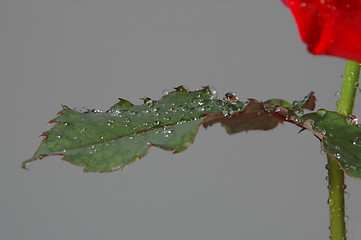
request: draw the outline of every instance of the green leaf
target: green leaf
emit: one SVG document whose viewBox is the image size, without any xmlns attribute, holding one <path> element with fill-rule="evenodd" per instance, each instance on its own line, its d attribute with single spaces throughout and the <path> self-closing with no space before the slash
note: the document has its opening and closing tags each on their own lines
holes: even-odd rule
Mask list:
<svg viewBox="0 0 361 240">
<path fill-rule="evenodd" d="M 296 120 L 297 124 L 311 131 L 320 139 L 323 150 L 329 155 L 331 155 L 336 158 L 346 174 L 352 177 L 361 179 L 361 129 L 357 124 L 357 118 L 353 116 L 344 117 L 334 112 L 321 109 L 314 113 L 307 114 Z"/>
<path fill-rule="evenodd" d="M 104 172 L 113 171 L 124 167 L 147 154 L 151 146 L 156 146 L 175 153 L 185 150 L 193 141 L 201 123 L 206 127 L 215 123 L 219 122 L 226 127 L 228 133 L 232 133 L 250 130 L 267 130 L 275 127 L 286 119 L 294 107 L 282 100 L 271 100 L 264 103 L 250 98 L 248 102 L 242 102 L 232 93 L 227 93 L 222 100 L 215 98 L 214 93 L 209 87 L 205 87 L 201 90 L 189 91 L 181 85 L 158 101 L 147 98 L 143 98 L 144 103 L 140 105 L 134 105 L 127 100 L 121 99 L 107 111 L 93 110 L 82 112 L 63 106 L 63 110 L 49 123 L 56 123 L 50 130 L 41 135 L 45 138 L 32 158 L 23 163 L 24 168 L 33 161 L 52 155 L 62 155 L 63 159 L 73 164 L 84 167 L 84 172 Z M 298 105 L 302 106 L 309 100 Z"/>
<path fill-rule="evenodd" d="M 73 110 L 65 106 L 56 118 L 49 122 L 55 124 L 53 128 L 43 134 L 44 140 L 32 158 L 23 163 L 23 168 L 33 161 L 51 155 L 62 155 L 64 160 L 79 166 L 85 166 L 84 171 L 99 172 L 112 171 L 122 168 L 145 155 L 151 146 L 155 146 L 175 152 L 184 151 L 193 141 L 200 125 L 206 116 L 206 112 L 216 112 L 230 115 L 245 105 L 239 101 L 231 104 L 226 101 L 215 99 L 210 88 L 205 86 L 202 90 L 190 92 L 181 86 L 158 101 L 154 101 L 149 98 L 144 98 L 144 104 L 134 105 L 123 99 L 113 106 L 107 111 L 91 110 L 84 112 Z"/>
</svg>

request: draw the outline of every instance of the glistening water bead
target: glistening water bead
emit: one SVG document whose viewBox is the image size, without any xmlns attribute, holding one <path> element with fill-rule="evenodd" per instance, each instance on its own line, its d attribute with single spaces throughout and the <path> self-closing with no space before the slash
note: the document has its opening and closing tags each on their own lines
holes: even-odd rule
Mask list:
<svg viewBox="0 0 361 240">
<path fill-rule="evenodd" d="M 224 101 L 231 102 L 235 102 L 239 100 L 236 94 L 232 92 L 229 92 L 225 94 L 223 98 Z"/>
<path fill-rule="evenodd" d="M 217 99 L 218 95 L 218 90 L 215 88 L 211 86 L 208 86 L 209 90 L 210 90 L 212 95 L 212 99 Z"/>
</svg>

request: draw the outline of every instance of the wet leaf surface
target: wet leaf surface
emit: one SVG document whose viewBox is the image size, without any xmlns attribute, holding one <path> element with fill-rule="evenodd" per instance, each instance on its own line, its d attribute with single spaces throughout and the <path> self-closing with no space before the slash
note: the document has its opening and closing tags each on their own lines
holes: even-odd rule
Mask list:
<svg viewBox="0 0 361 240">
<path fill-rule="evenodd" d="M 321 109 L 314 113 L 307 114 L 301 117 L 301 121 L 300 126 L 304 127 L 314 133 L 321 141 L 322 148 L 327 154 L 336 158 L 346 174 L 352 177 L 361 178 L 361 129 L 359 125 L 357 125 L 357 120 L 354 116 L 344 117 L 334 112 Z"/>
<path fill-rule="evenodd" d="M 214 94 L 210 88 L 206 87 L 201 90 L 190 92 L 180 85 L 175 91 L 171 92 L 158 101 L 154 101 L 149 98 L 144 98 L 144 104 L 134 105 L 127 100 L 121 99 L 107 111 L 93 110 L 82 112 L 63 106 L 63 109 L 56 118 L 49 122 L 55 124 L 53 128 L 43 134 L 44 140 L 32 158 L 23 163 L 23 168 L 33 161 L 51 155 L 62 155 L 64 160 L 79 166 L 84 166 L 84 172 L 102 172 L 113 171 L 124 167 L 145 155 L 151 146 L 155 146 L 175 152 L 183 151 L 192 143 L 200 125 L 209 111 L 229 114 L 234 111 L 234 105 L 230 106 L 227 102 L 215 99 Z M 237 101 L 236 107 L 242 107 L 244 103 Z"/>
<path fill-rule="evenodd" d="M 251 130 L 267 130 L 275 128 L 279 123 L 288 122 L 309 130 L 321 140 L 323 150 L 328 154 L 334 156 L 348 175 L 361 179 L 361 130 L 357 124 L 357 118 L 352 116 L 345 118 L 336 113 L 324 110 L 320 110 L 314 113 L 304 114 L 303 109 L 313 110 L 316 99 L 312 92 L 300 101 L 296 101 L 291 104 L 281 99 L 273 99 L 263 102 L 251 98 L 246 102 L 241 102 L 235 94 L 227 93 L 222 100 L 216 98 L 215 90 L 208 87 L 194 91 L 189 91 L 185 88 L 180 86 L 157 101 L 147 98 L 143 98 L 143 104 L 135 105 L 126 100 L 122 99 L 105 112 L 98 110 L 88 110 L 83 112 L 63 106 L 63 110 L 50 122 L 55 124 L 50 130 L 41 134 L 44 138 L 40 146 L 32 158 L 23 163 L 24 168 L 33 161 L 52 155 L 62 155 L 63 159 L 73 164 L 84 167 L 84 172 L 109 172 L 122 168 L 144 156 L 153 145 L 176 153 L 184 150 L 193 142 L 200 125 L 207 127 L 220 122 L 230 134 Z"/>
</svg>

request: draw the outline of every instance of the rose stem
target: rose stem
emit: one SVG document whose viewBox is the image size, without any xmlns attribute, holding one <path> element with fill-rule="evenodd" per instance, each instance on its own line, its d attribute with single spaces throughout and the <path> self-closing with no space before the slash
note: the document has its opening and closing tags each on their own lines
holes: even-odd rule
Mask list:
<svg viewBox="0 0 361 240">
<path fill-rule="evenodd" d="M 344 173 L 336 159 L 328 155 L 328 165 L 329 197 L 328 201 L 330 208 L 330 236 L 331 240 L 346 240 L 345 214 L 345 206 L 344 191 L 345 193 Z M 347 59 L 341 91 L 341 97 L 337 104 L 337 113 L 344 116 L 348 116 L 352 114 L 357 88 L 358 90 L 358 85 L 360 70 L 360 63 L 348 60 Z"/>
</svg>

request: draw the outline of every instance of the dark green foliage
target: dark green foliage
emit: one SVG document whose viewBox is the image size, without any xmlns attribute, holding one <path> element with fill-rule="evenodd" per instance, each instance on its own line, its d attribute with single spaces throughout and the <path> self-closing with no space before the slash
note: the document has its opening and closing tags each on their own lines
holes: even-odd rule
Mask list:
<svg viewBox="0 0 361 240">
<path fill-rule="evenodd" d="M 320 139 L 323 150 L 328 154 L 336 158 L 347 175 L 357 178 L 361 178 L 361 130 L 357 123 L 357 118 L 350 116 L 346 118 L 334 112 L 323 110 L 318 110 L 317 112 L 304 115 L 300 120 L 302 121 L 301 125 L 311 131 Z"/>
<path fill-rule="evenodd" d="M 152 145 L 176 153 L 184 150 L 193 142 L 200 125 L 207 127 L 218 122 L 222 124 L 230 134 L 251 130 L 267 130 L 275 128 L 279 123 L 286 121 L 311 131 L 321 140 L 323 149 L 326 153 L 335 157 L 347 174 L 353 177 L 361 178 L 361 130 L 356 124 L 356 119 L 352 117 L 346 118 L 335 113 L 324 110 L 320 110 L 315 113 L 304 114 L 304 109 L 314 110 L 316 99 L 312 92 L 301 101 L 295 101 L 291 104 L 281 99 L 272 99 L 265 102 L 250 99 L 246 102 L 242 102 L 232 93 L 227 93 L 222 100 L 216 98 L 210 87 L 205 87 L 201 90 L 189 91 L 181 86 L 157 101 L 147 98 L 143 99 L 144 103 L 140 105 L 134 105 L 127 100 L 121 99 L 107 111 L 91 110 L 84 112 L 73 110 L 65 106 L 56 118 L 49 122 L 55 124 L 53 128 L 43 134 L 44 140 L 32 158 L 23 163 L 24 169 L 31 161 L 52 155 L 62 155 L 64 160 L 79 166 L 84 166 L 84 172 L 104 172 L 115 171 L 146 155 Z"/>
<path fill-rule="evenodd" d="M 215 112 L 225 114 L 229 116 L 243 108 L 245 104 L 239 101 L 231 102 L 215 99 L 210 88 L 206 87 L 201 90 L 190 92 L 181 86 L 158 101 L 154 101 L 148 98 L 144 98 L 144 104 L 134 105 L 127 101 L 122 99 L 107 111 L 92 110 L 85 112 L 76 111 L 64 106 L 58 117 L 49 122 L 56 124 L 53 128 L 43 134 L 44 140 L 32 158 L 22 164 L 24 168 L 34 160 L 51 155 L 63 155 L 63 159 L 80 166 L 85 166 L 84 171 L 100 172 L 117 170 L 140 158 L 146 154 L 151 146 L 155 146 L 175 152 L 183 151 L 192 143 L 200 125 L 206 116 L 206 112 Z"/>
</svg>

